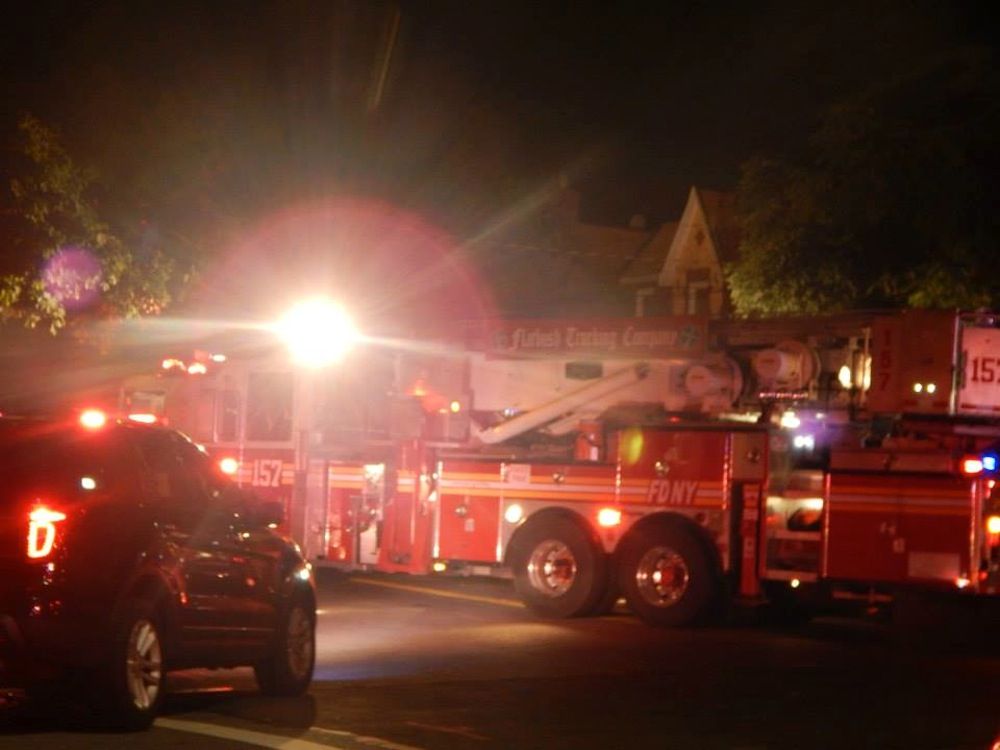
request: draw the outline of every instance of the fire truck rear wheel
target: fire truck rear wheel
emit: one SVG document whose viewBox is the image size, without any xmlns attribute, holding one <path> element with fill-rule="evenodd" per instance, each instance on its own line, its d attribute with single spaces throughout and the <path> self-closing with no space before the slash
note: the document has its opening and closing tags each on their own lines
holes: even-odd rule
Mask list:
<svg viewBox="0 0 1000 750">
<path fill-rule="evenodd" d="M 638 530 L 623 548 L 619 564 L 619 580 L 622 591 L 631 610 L 647 623 L 660 626 L 684 626 L 702 621 L 710 614 L 718 594 L 717 577 L 704 544 L 680 524 L 661 524 Z"/>
<path fill-rule="evenodd" d="M 582 527 L 571 519 L 563 517 L 552 517 L 536 522 L 522 531 L 512 550 L 511 561 L 516 591 L 527 606 L 542 616 L 558 618 L 578 617 L 591 614 L 606 592 L 608 575 L 608 559 Z"/>
</svg>

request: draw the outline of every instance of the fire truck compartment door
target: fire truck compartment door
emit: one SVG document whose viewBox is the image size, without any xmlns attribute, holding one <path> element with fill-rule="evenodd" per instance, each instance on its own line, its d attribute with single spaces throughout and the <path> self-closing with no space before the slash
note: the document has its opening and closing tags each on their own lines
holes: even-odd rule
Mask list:
<svg viewBox="0 0 1000 750">
<path fill-rule="evenodd" d="M 646 429 L 624 432 L 620 441 L 619 457 L 623 487 L 634 487 L 644 495 L 646 502 L 654 505 L 673 506 L 706 509 L 723 509 L 723 483 L 727 457 L 728 432 L 707 430 L 669 430 Z"/>
<path fill-rule="evenodd" d="M 952 474 L 941 472 L 896 471 L 877 474 L 848 474 L 836 472 L 831 476 L 827 536 L 827 575 L 833 578 L 901 582 L 953 584 L 957 579 L 970 577 L 970 543 L 975 505 L 970 482 Z"/>
<path fill-rule="evenodd" d="M 954 584 L 957 578 L 970 578 L 969 559 L 974 506 L 971 482 L 955 475 L 942 474 L 904 477 L 901 490 L 901 532 L 906 541 L 906 579 L 915 582 L 933 582 Z"/>
<path fill-rule="evenodd" d="M 833 472 L 830 477 L 827 500 L 826 559 L 826 575 L 832 579 L 867 581 L 899 582 L 905 579 L 907 542 L 902 524 L 901 503 L 902 477 L 888 472 L 877 473 Z"/>
<path fill-rule="evenodd" d="M 439 558 L 475 562 L 499 562 L 498 546 L 501 499 L 497 496 L 485 496 L 458 494 L 443 494 L 440 501 L 439 534 Z"/>
</svg>

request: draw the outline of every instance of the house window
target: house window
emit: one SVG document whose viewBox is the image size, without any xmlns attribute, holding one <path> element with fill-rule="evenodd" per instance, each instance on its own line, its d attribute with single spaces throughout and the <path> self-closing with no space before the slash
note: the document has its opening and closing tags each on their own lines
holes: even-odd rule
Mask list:
<svg viewBox="0 0 1000 750">
<path fill-rule="evenodd" d="M 670 315 L 674 313 L 672 300 L 673 294 L 671 288 L 657 287 L 640 289 L 636 293 L 635 317 L 648 317 Z"/>
<path fill-rule="evenodd" d="M 711 283 L 708 269 L 691 269 L 686 272 L 685 313 L 691 315 L 710 315 L 710 297 Z"/>
</svg>

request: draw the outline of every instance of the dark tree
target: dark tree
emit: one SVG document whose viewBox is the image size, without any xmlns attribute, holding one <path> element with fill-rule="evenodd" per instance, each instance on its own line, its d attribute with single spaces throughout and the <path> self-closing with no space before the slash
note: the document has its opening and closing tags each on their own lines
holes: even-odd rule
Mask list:
<svg viewBox="0 0 1000 750">
<path fill-rule="evenodd" d="M 734 306 L 739 314 L 776 314 L 878 306 L 950 307 L 971 308 L 1000 302 L 1000 286 L 993 268 L 1000 219 L 993 182 L 1000 159 L 1000 150 L 994 136 L 1000 124 L 1000 87 L 990 54 L 968 49 L 946 59 L 927 61 L 924 67 L 843 101 L 826 113 L 803 155 L 780 158 L 757 156 L 745 163 L 738 191 L 743 231 L 740 260 L 727 270 Z"/>
<path fill-rule="evenodd" d="M 67 150 L 57 132 L 34 116 L 21 116 L 13 155 L 17 164 L 12 171 L 4 200 L 4 232 L 6 243 L 0 267 L 0 319 L 21 321 L 26 327 L 45 326 L 54 333 L 69 322 L 68 310 L 84 315 L 128 317 L 159 312 L 171 297 L 168 288 L 173 269 L 171 261 L 154 247 L 138 253 L 104 217 L 99 208 L 97 174 L 93 169 L 79 165 Z"/>
</svg>

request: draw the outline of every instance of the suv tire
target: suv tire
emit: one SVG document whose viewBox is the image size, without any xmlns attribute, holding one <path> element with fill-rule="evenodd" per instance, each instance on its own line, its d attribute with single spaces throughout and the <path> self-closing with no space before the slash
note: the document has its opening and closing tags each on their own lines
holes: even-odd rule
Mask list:
<svg viewBox="0 0 1000 750">
<path fill-rule="evenodd" d="M 126 601 L 115 616 L 112 625 L 112 634 L 107 663 L 98 674 L 96 699 L 99 719 L 105 726 L 131 731 L 143 730 L 151 725 L 164 698 L 166 684 L 165 675 L 164 633 L 162 618 L 152 602 L 140 599 Z"/>
<path fill-rule="evenodd" d="M 279 619 L 277 631 L 268 655 L 253 667 L 256 679 L 262 693 L 277 696 L 297 696 L 305 692 L 311 682 L 315 663 L 315 608 L 311 606 L 308 597 L 300 594 L 291 598 Z"/>
</svg>

